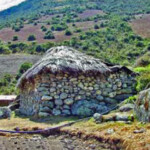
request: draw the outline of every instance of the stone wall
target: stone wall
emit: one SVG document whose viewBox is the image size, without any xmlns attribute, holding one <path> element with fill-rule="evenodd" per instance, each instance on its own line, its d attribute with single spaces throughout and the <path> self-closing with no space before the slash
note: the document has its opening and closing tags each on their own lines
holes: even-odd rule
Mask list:
<svg viewBox="0 0 150 150">
<path fill-rule="evenodd" d="M 32 115 L 38 112 L 39 116 L 58 115 L 71 115 L 90 116 L 96 112 L 101 113 L 106 111 L 121 101 L 133 94 L 135 85 L 135 81 L 133 77 L 125 72 L 121 72 L 119 73 L 115 73 L 108 76 L 88 74 L 89 75 L 82 74 L 78 75 L 58 74 L 60 75 L 48 74 L 42 74 L 38 80 L 36 80 L 36 86 L 33 92 L 27 93 L 26 91 L 23 93 L 21 95 L 20 111 L 24 114 L 28 115 Z"/>
</svg>

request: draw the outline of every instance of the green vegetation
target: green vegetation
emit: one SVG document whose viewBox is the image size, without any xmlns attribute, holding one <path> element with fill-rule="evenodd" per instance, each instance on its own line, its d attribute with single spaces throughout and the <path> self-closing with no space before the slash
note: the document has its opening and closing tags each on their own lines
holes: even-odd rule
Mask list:
<svg viewBox="0 0 150 150">
<path fill-rule="evenodd" d="M 44 39 L 55 39 L 55 37 L 52 31 L 47 31 L 45 34 Z"/>
<path fill-rule="evenodd" d="M 28 40 L 28 41 L 32 41 L 36 40 L 36 39 L 35 35 L 29 35 Z"/>
<path fill-rule="evenodd" d="M 13 39 L 11 40 L 16 41 L 18 40 L 18 36 L 13 36 Z"/>
<path fill-rule="evenodd" d="M 16 80 L 12 75 L 6 74 L 5 74 L 3 78 L 0 79 L 0 95 L 4 95 L 17 94 L 18 91 L 15 89 L 16 84 Z"/>
<path fill-rule="evenodd" d="M 150 54 L 149 52 L 145 54 L 136 61 L 135 67 L 134 71 L 140 74 L 139 75 L 137 78 L 137 90 L 139 91 L 143 90 L 147 88 L 150 88 Z"/>
<path fill-rule="evenodd" d="M 65 33 L 66 36 L 71 36 L 72 34 L 73 33 L 69 30 L 66 30 Z"/>
<path fill-rule="evenodd" d="M 19 79 L 23 73 L 25 73 L 28 69 L 32 67 L 32 63 L 26 62 L 24 63 L 20 66 L 20 68 L 18 72 L 17 79 Z"/>
</svg>

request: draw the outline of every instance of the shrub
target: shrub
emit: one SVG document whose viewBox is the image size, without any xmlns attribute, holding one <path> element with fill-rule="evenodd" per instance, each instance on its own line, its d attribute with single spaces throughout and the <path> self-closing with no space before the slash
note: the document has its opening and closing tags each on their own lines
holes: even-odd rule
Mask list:
<svg viewBox="0 0 150 150">
<path fill-rule="evenodd" d="M 16 41 L 18 40 L 18 36 L 13 36 L 13 39 L 11 40 Z"/>
<path fill-rule="evenodd" d="M 66 30 L 65 33 L 66 36 L 71 36 L 72 34 L 73 33 L 69 30 Z"/>
<path fill-rule="evenodd" d="M 32 67 L 32 63 L 26 62 L 24 63 L 20 66 L 20 67 L 16 78 L 19 79 L 23 73 L 25 73 L 28 69 Z"/>
<path fill-rule="evenodd" d="M 44 39 L 55 39 L 55 36 L 54 36 L 52 31 L 47 31 L 45 34 Z"/>
<path fill-rule="evenodd" d="M 96 25 L 94 25 L 94 29 L 99 29 L 99 27 L 96 23 Z"/>
<path fill-rule="evenodd" d="M 41 27 L 41 28 L 43 32 L 46 32 L 47 30 L 48 29 L 44 26 Z"/>
<path fill-rule="evenodd" d="M 0 54 L 10 54 L 11 52 L 9 48 L 8 47 L 4 45 L 0 45 Z"/>
<path fill-rule="evenodd" d="M 147 53 L 143 55 L 143 56 L 138 59 L 137 60 L 135 64 L 136 67 L 141 67 L 139 66 L 144 67 L 150 64 L 150 52 L 147 52 Z"/>
<path fill-rule="evenodd" d="M 28 40 L 28 41 L 32 41 L 36 40 L 36 39 L 35 35 L 29 35 Z"/>
</svg>

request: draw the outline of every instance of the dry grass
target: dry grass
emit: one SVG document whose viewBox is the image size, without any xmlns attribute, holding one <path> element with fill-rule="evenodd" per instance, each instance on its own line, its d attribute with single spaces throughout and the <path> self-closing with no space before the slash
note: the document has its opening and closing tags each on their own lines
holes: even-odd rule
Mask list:
<svg viewBox="0 0 150 150">
<path fill-rule="evenodd" d="M 143 16 L 138 16 L 136 20 L 133 20 L 130 24 L 135 33 L 141 35 L 142 37 L 149 38 L 150 36 L 150 27 L 149 29 L 150 25 L 150 15 L 141 15 Z"/>
<path fill-rule="evenodd" d="M 63 128 L 62 131 L 72 133 L 70 134 L 77 135 L 82 134 L 83 137 L 93 137 L 100 140 L 105 141 L 112 143 L 115 143 L 116 141 L 120 141 L 123 148 L 127 150 L 149 150 L 150 148 L 150 124 L 144 125 L 141 124 L 137 122 L 134 122 L 134 123 L 130 125 L 124 123 L 108 122 L 110 123 L 97 124 L 91 119 L 90 121 L 78 123 L 70 127 Z M 134 130 L 138 130 L 142 128 L 143 128 L 147 131 L 146 132 L 134 134 Z M 114 131 L 114 133 L 110 134 L 109 135 L 107 131 L 109 129 L 113 129 Z"/>
<path fill-rule="evenodd" d="M 58 125 L 61 125 L 75 120 L 78 118 L 72 117 L 51 117 L 43 119 L 35 119 L 37 120 L 30 118 L 20 117 L 16 117 L 13 115 L 10 120 L 8 119 L 1 119 L 0 122 L 0 129 L 10 130 L 14 130 L 17 126 L 20 129 L 27 128 L 25 129 L 30 129 L 35 128 L 35 127 L 44 129 L 50 127 Z"/>
<path fill-rule="evenodd" d="M 98 124 L 95 123 L 93 119 L 88 120 L 90 121 L 85 121 L 79 122 L 71 126 L 67 127 L 61 129 L 62 132 L 68 133 L 72 135 L 76 135 L 81 137 L 85 139 L 90 138 L 95 138 L 99 140 L 99 141 L 108 142 L 112 144 L 118 144 L 122 146 L 125 150 L 149 150 L 150 148 L 150 124 L 146 124 L 144 125 L 136 121 L 132 124 L 129 124 L 113 122 Z M 76 120 L 78 118 L 66 117 L 52 117 L 48 118 L 45 120 L 39 120 L 33 121 L 27 118 L 12 117 L 10 120 L 4 119 L 0 121 L 0 129 L 3 129 L 12 130 L 17 127 L 21 129 L 27 128 L 28 130 L 32 130 L 36 128 L 45 128 L 53 126 L 60 124 L 61 125 L 68 122 Z M 138 129 L 145 129 L 145 132 L 141 133 L 136 133 L 138 134 L 132 133 L 136 130 L 140 130 Z M 113 129 L 114 133 L 110 134 L 109 135 L 107 131 L 109 129 Z"/>
</svg>

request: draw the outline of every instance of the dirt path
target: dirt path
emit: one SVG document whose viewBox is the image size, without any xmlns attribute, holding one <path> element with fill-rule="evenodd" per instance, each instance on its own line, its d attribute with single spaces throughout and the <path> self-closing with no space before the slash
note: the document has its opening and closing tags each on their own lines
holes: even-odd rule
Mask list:
<svg viewBox="0 0 150 150">
<path fill-rule="evenodd" d="M 38 135 L 34 135 L 36 136 L 24 137 L 0 137 L 0 150 L 111 150 L 107 144 L 104 144 L 92 141 L 82 141 L 81 139 L 77 139 L 76 137 L 71 138 L 67 136 L 50 136 L 46 138 L 42 137 Z"/>
</svg>

